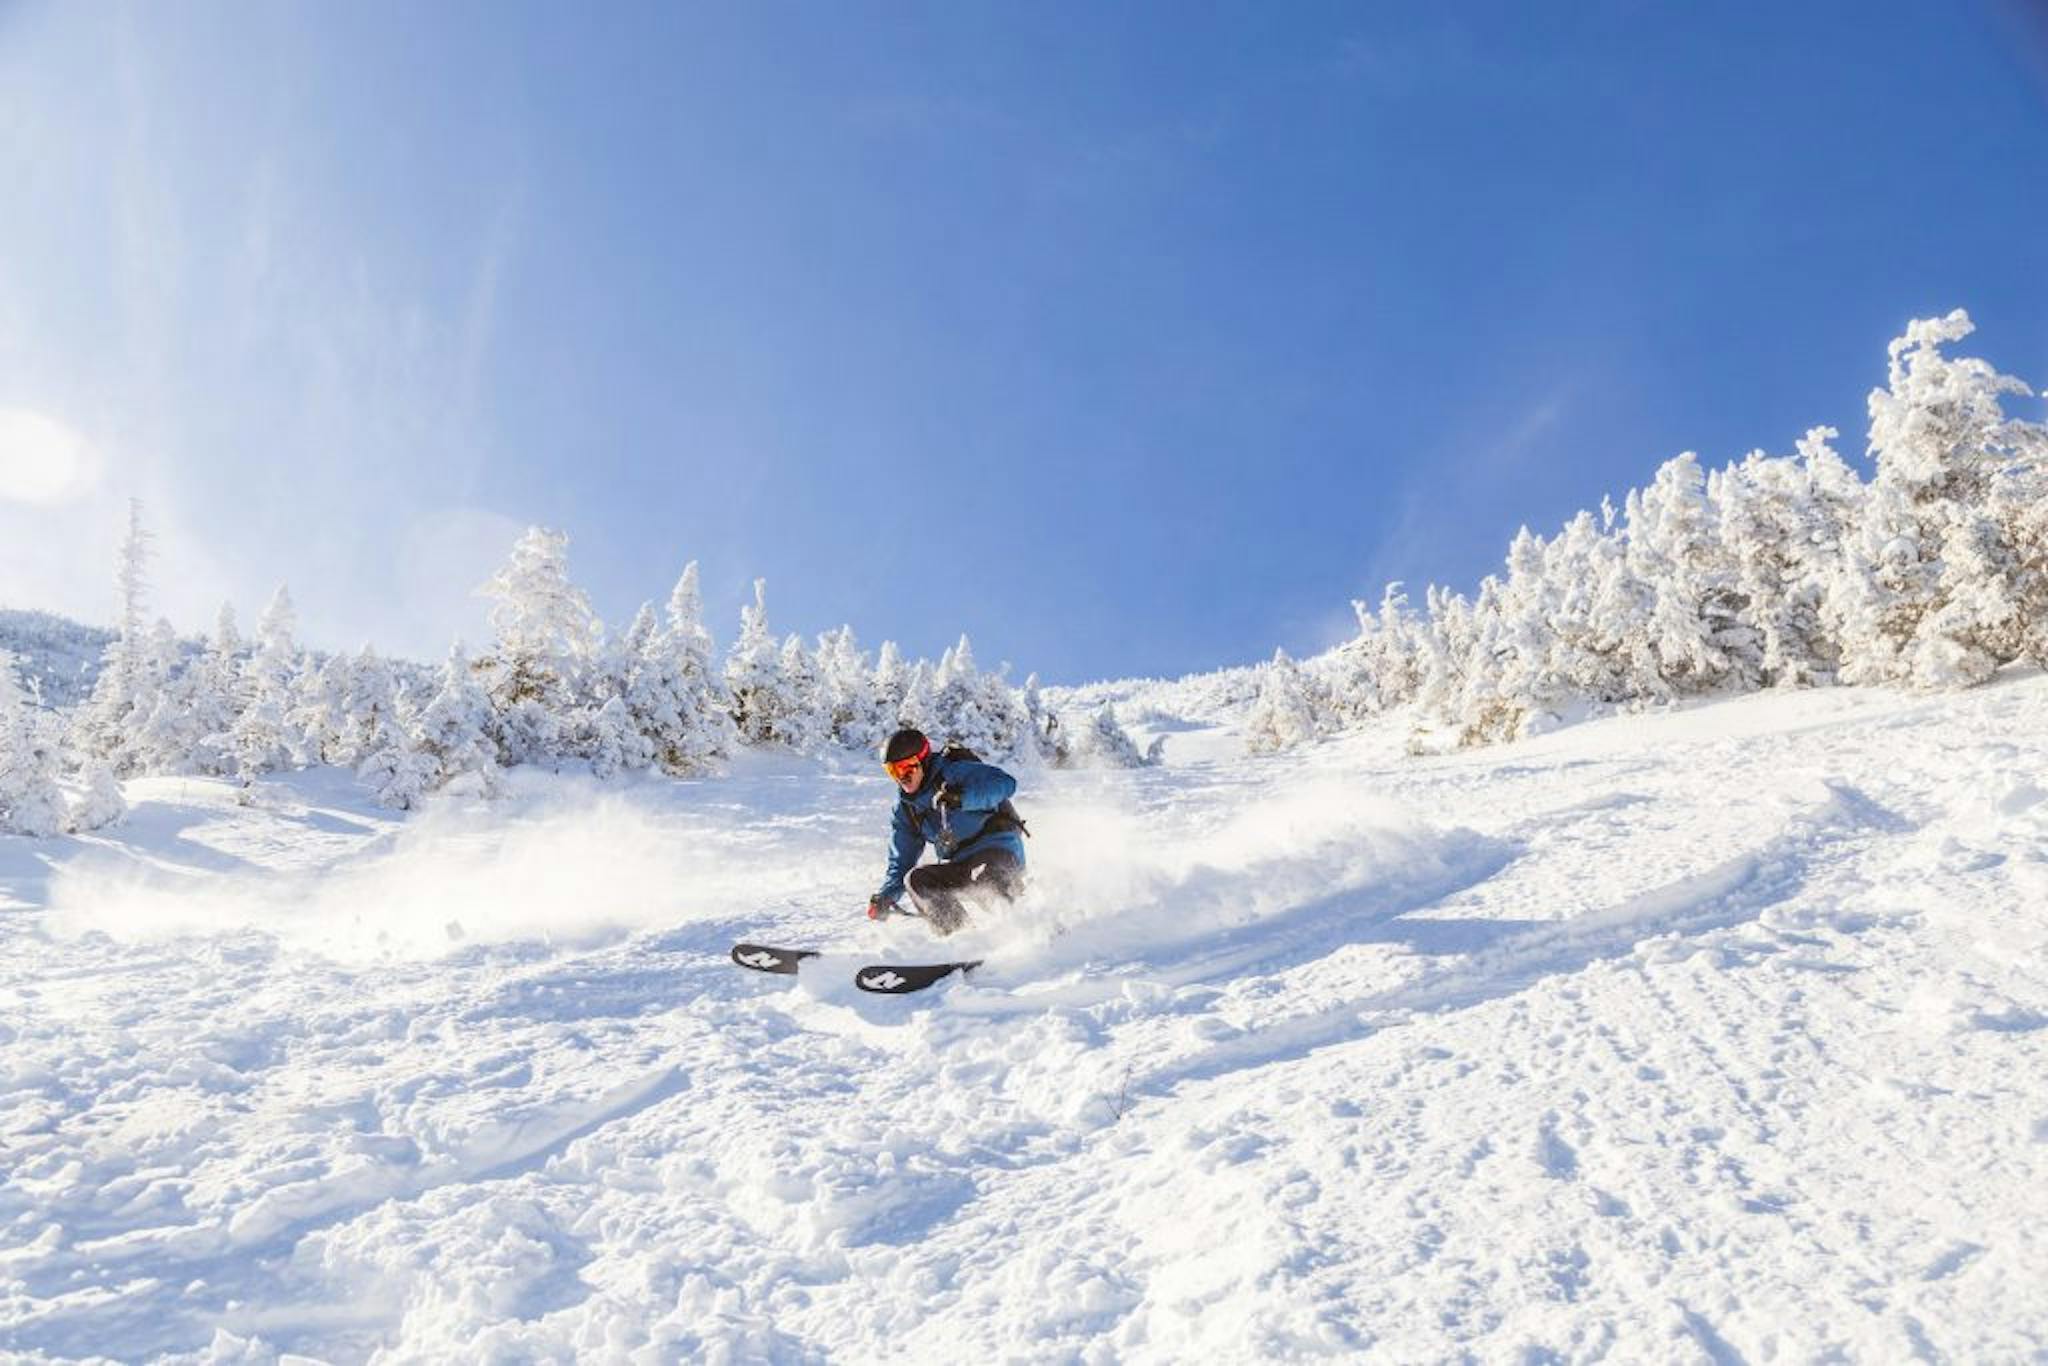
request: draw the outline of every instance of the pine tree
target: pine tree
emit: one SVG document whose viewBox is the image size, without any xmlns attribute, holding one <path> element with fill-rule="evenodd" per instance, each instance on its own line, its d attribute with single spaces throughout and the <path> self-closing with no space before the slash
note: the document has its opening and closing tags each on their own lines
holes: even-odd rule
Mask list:
<svg viewBox="0 0 2048 1366">
<path fill-rule="evenodd" d="M 389 661 L 380 656 L 374 646 L 366 643 L 344 669 L 342 694 L 337 722 L 337 763 L 358 765 L 395 742 L 401 726 L 399 700 L 400 686 Z"/>
<path fill-rule="evenodd" d="M 816 660 L 825 706 L 829 716 L 831 742 L 840 748 L 866 753 L 883 743 L 894 728 L 893 710 L 885 714 L 876 686 L 876 676 L 857 644 L 851 625 L 819 636 Z"/>
<path fill-rule="evenodd" d="M 987 757 L 1007 756 L 1008 746 L 1004 733 L 1008 728 L 1003 710 L 991 705 L 991 694 L 978 671 L 968 636 L 963 633 L 954 647 L 944 653 L 934 677 L 928 732 L 950 743 L 963 745 Z"/>
<path fill-rule="evenodd" d="M 663 633 L 647 647 L 668 661 L 664 669 L 674 669 L 677 691 L 676 706 L 681 729 L 672 745 L 658 745 L 657 762 L 674 777 L 706 772 L 730 756 L 738 738 L 730 704 L 730 694 L 716 666 L 715 642 L 703 622 L 698 564 L 694 560 L 686 566 L 668 601 Z"/>
<path fill-rule="evenodd" d="M 193 753 L 201 737 L 187 695 L 193 665 L 183 663 L 183 650 L 169 621 L 160 618 L 150 631 L 141 666 L 142 697 L 153 699 L 146 714 L 138 710 L 131 714 L 138 719 L 129 733 L 129 748 L 133 769 L 146 772 L 188 772 L 192 769 Z"/>
<path fill-rule="evenodd" d="M 1069 757 L 1068 747 L 1057 716 L 1045 705 L 1037 673 L 1027 675 L 1021 701 L 1030 738 L 1029 746 L 1019 745 L 1018 757 L 1023 763 L 1038 762 L 1056 766 L 1063 766 Z"/>
<path fill-rule="evenodd" d="M 1985 681 L 1997 667 L 2029 651 L 2042 627 L 2029 615 L 2040 567 L 2028 562 L 2026 520 L 2038 510 L 2042 461 L 2048 460 L 2048 429 L 2004 416 L 2002 397 L 2031 395 L 2027 385 L 1975 358 L 1949 360 L 1939 348 L 1970 335 L 1974 325 L 1959 309 L 1942 319 L 1916 320 L 1890 347 L 1889 385 L 1870 394 L 1870 451 L 1877 466 L 1844 576 L 1845 677 L 1854 682 L 1904 682 L 1921 687 L 1969 686 Z"/>
<path fill-rule="evenodd" d="M 254 651 L 242 664 L 239 684 L 244 706 L 229 735 L 236 775 L 246 790 L 258 775 L 300 762 L 303 745 L 290 720 L 301 656 L 293 637 L 295 614 L 287 587 L 280 586 L 259 622 Z"/>
<path fill-rule="evenodd" d="M 1247 752 L 1255 755 L 1272 753 L 1306 744 L 1318 738 L 1321 732 L 1307 682 L 1297 664 L 1282 650 L 1276 650 L 1274 657 L 1262 671 L 1259 693 L 1246 720 L 1245 741 Z"/>
<path fill-rule="evenodd" d="M 368 786 L 382 805 L 399 810 L 417 809 L 440 775 L 435 757 L 424 750 L 413 737 L 418 724 L 401 691 L 393 723 L 379 732 L 380 744 L 357 768 L 357 779 Z"/>
<path fill-rule="evenodd" d="M 232 771 L 231 733 L 242 709 L 241 690 L 242 645 L 231 604 L 223 603 L 217 616 L 215 633 L 203 654 L 188 667 L 180 699 L 189 716 L 193 745 L 189 758 L 196 772 L 219 775 Z"/>
<path fill-rule="evenodd" d="M 1146 766 L 1147 759 L 1120 723 L 1112 707 L 1106 702 L 1075 735 L 1068 751 L 1068 764 L 1080 767 L 1118 768 L 1136 768 Z"/>
<path fill-rule="evenodd" d="M 1740 606 L 1730 589 L 1728 569 L 1720 553 L 1703 474 L 1694 453 L 1685 452 L 1662 465 L 1650 487 L 1630 494 L 1626 538 L 1631 567 L 1640 581 L 1651 586 L 1650 647 L 1657 661 L 1657 690 L 1667 695 L 1699 695 L 1742 680 L 1738 652 L 1751 648 L 1749 638 L 1736 621 Z"/>
<path fill-rule="evenodd" d="M 302 738 L 307 762 L 350 765 L 363 757 L 349 716 L 354 684 L 352 663 L 345 655 L 334 654 L 316 667 L 309 661 L 301 676 L 288 720 Z"/>
<path fill-rule="evenodd" d="M 780 672 L 780 649 L 768 630 L 764 579 L 754 580 L 754 604 L 742 608 L 740 633 L 725 661 L 724 678 L 730 697 L 730 710 L 740 743 L 752 745 L 772 743 L 786 699 Z"/>
<path fill-rule="evenodd" d="M 110 764 L 104 760 L 87 759 L 82 768 L 84 790 L 68 812 L 66 828 L 73 833 L 82 833 L 107 827 L 123 819 L 129 811 L 125 796 Z"/>
<path fill-rule="evenodd" d="M 593 717 L 590 761 L 593 774 L 600 779 L 609 779 L 621 773 L 639 772 L 649 767 L 655 757 L 655 746 L 641 729 L 623 697 L 615 694 L 606 701 Z"/>
<path fill-rule="evenodd" d="M 119 773 L 137 772 L 140 765 L 133 735 L 152 713 L 157 700 L 146 687 L 146 598 L 150 535 L 143 526 L 139 500 L 130 500 L 129 526 L 118 556 L 116 579 L 122 607 L 118 633 L 105 652 L 100 673 L 90 698 L 74 718 L 75 742 L 84 753 L 111 761 Z"/>
<path fill-rule="evenodd" d="M 33 703 L 20 684 L 13 655 L 0 650 L 0 832 L 44 838 L 64 831 L 68 817 L 59 782 L 62 769 L 62 753 L 55 719 Z"/>
<path fill-rule="evenodd" d="M 497 795 L 501 785 L 497 746 L 491 737 L 492 714 L 490 700 L 459 641 L 453 646 L 440 674 L 438 689 L 412 723 L 413 748 L 431 762 L 429 788 L 473 788 L 486 798 Z"/>
<path fill-rule="evenodd" d="M 569 582 L 566 563 L 568 536 L 536 526 L 528 529 L 515 544 L 508 563 L 479 591 L 494 601 L 490 619 L 497 634 L 494 649 L 478 661 L 478 669 L 494 710 L 496 739 L 506 764 L 544 762 L 568 754 L 583 723 L 579 714 L 584 677 L 598 649 L 599 628 L 585 595 Z"/>
<path fill-rule="evenodd" d="M 894 640 L 886 640 L 880 648 L 873 678 L 874 703 L 884 739 L 893 731 L 912 724 L 908 719 L 907 698 L 912 676 Z"/>
<path fill-rule="evenodd" d="M 768 735 L 769 741 L 800 754 L 817 753 L 826 742 L 830 728 L 818 671 L 800 636 L 792 632 L 784 641 L 777 658 L 776 676 L 779 681 L 780 699 L 774 708 Z"/>
</svg>

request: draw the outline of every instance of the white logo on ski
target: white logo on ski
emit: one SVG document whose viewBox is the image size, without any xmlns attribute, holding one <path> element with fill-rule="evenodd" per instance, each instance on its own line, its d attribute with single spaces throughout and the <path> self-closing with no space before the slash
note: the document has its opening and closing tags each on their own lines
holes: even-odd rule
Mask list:
<svg viewBox="0 0 2048 1366">
<path fill-rule="evenodd" d="M 908 979 L 896 974 L 892 971 L 885 971 L 878 974 L 861 978 L 860 985 L 864 988 L 874 990 L 893 991 L 907 983 Z"/>
<path fill-rule="evenodd" d="M 746 966 L 763 969 L 768 969 L 779 965 L 782 960 L 775 955 L 764 951 L 757 951 L 753 953 L 739 956 L 737 960 Z"/>
</svg>

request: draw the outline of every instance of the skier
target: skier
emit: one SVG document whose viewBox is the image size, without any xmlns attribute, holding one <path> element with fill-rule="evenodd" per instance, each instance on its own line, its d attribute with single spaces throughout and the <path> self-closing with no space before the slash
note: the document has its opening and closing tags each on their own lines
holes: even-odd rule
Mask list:
<svg viewBox="0 0 2048 1366">
<path fill-rule="evenodd" d="M 935 754 L 927 737 L 916 729 L 901 729 L 891 736 L 882 750 L 883 766 L 900 790 L 892 818 L 891 852 L 883 885 L 867 904 L 867 917 L 878 920 L 896 911 L 905 891 L 938 935 L 949 935 L 960 927 L 972 905 L 1011 901 L 1022 890 L 1025 860 L 1024 825 L 1009 800 L 1016 787 L 1015 777 L 955 746 Z M 928 843 L 937 849 L 938 863 L 917 866 Z"/>
</svg>

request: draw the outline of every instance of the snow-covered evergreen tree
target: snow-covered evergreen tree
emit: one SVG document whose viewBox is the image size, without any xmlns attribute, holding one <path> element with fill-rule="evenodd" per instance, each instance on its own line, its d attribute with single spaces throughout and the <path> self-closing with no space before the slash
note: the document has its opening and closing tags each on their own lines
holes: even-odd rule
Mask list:
<svg viewBox="0 0 2048 1366">
<path fill-rule="evenodd" d="M 964 745 L 991 761 L 1008 757 L 1017 727 L 1011 723 L 1006 707 L 979 672 L 968 636 L 963 633 L 954 647 L 944 653 L 934 677 L 927 732 L 945 743 Z"/>
<path fill-rule="evenodd" d="M 1027 676 L 1020 701 L 1029 735 L 1028 745 L 1020 745 L 1016 757 L 1026 765 L 1034 762 L 1057 766 L 1063 766 L 1069 759 L 1068 744 L 1057 716 L 1046 706 L 1037 674 L 1033 673 Z"/>
<path fill-rule="evenodd" d="M 66 828 L 73 833 L 82 833 L 103 828 L 118 822 L 125 817 L 129 809 L 121 785 L 110 764 L 102 759 L 89 759 L 84 762 L 80 775 L 84 789 L 68 811 Z"/>
<path fill-rule="evenodd" d="M 885 640 L 879 650 L 873 678 L 874 704 L 884 739 L 895 730 L 914 723 L 908 720 L 908 695 L 911 684 L 911 671 L 894 640 Z"/>
<path fill-rule="evenodd" d="M 630 655 L 622 700 L 646 746 L 647 760 L 671 776 L 692 776 L 710 769 L 724 752 L 721 741 L 730 723 L 725 707 L 707 694 L 689 633 L 677 631 L 673 612 L 668 626 L 657 625 L 650 608 L 643 608 L 628 631 L 621 649 Z"/>
<path fill-rule="evenodd" d="M 279 586 L 258 625 L 253 653 L 243 662 L 240 673 L 241 710 L 228 736 L 237 775 L 245 789 L 262 773 L 288 767 L 302 760 L 303 741 L 290 720 L 302 661 L 294 637 L 295 613 L 287 587 Z"/>
<path fill-rule="evenodd" d="M 146 715 L 138 711 L 129 739 L 133 770 L 149 772 L 190 772 L 193 767 L 193 755 L 202 737 L 188 695 L 195 667 L 183 661 L 183 650 L 169 621 L 160 618 L 150 631 L 142 662 L 143 695 L 154 699 Z"/>
<path fill-rule="evenodd" d="M 717 667 L 715 643 L 703 620 L 698 564 L 692 560 L 681 574 L 667 605 L 663 635 L 649 646 L 669 660 L 677 679 L 677 709 L 682 729 L 673 745 L 658 745 L 658 763 L 673 776 L 685 776 L 707 771 L 729 757 L 738 739 L 728 689 Z"/>
<path fill-rule="evenodd" d="M 412 723 L 413 748 L 432 764 L 427 786 L 434 789 L 450 787 L 473 790 L 486 797 L 495 796 L 501 785 L 497 746 L 491 735 L 493 718 L 490 700 L 459 641 L 443 665 L 437 690 Z M 395 760 L 384 770 L 387 778 L 396 773 L 401 765 Z"/>
<path fill-rule="evenodd" d="M 140 756 L 135 741 L 136 733 L 154 711 L 157 699 L 150 688 L 146 662 L 148 647 L 146 601 L 150 536 L 142 524 L 139 499 L 130 501 L 128 530 L 118 554 L 116 580 L 121 599 L 120 630 L 106 650 L 98 680 L 89 699 L 74 717 L 74 742 L 86 755 L 108 759 L 121 774 L 139 770 Z"/>
<path fill-rule="evenodd" d="M 1069 766 L 1103 768 L 1136 768 L 1145 766 L 1148 761 L 1119 721 L 1112 706 L 1105 702 L 1073 735 L 1067 750 L 1066 762 Z"/>
<path fill-rule="evenodd" d="M 342 694 L 336 726 L 335 763 L 360 766 L 369 757 L 394 744 L 401 727 L 399 697 L 401 689 L 392 664 L 367 642 L 342 671 Z"/>
<path fill-rule="evenodd" d="M 876 686 L 876 675 L 859 648 L 851 626 L 845 626 L 820 636 L 815 660 L 826 711 L 829 717 L 831 742 L 840 748 L 864 753 L 876 749 L 895 728 L 893 707 L 886 708 Z"/>
<path fill-rule="evenodd" d="M 1754 678 L 1754 646 L 1750 635 L 1738 622 L 1739 603 L 1734 598 L 1705 489 L 1705 478 L 1694 452 L 1685 452 L 1662 465 L 1650 487 L 1631 492 L 1627 501 L 1626 541 L 1631 567 L 1638 579 L 1653 589 L 1648 625 L 1650 650 L 1658 663 L 1655 680 L 1642 680 L 1651 690 L 1668 696 L 1697 695 Z"/>
<path fill-rule="evenodd" d="M 18 680 L 14 656 L 0 650 L 0 832 L 44 838 L 64 831 L 68 814 L 59 782 L 63 767 L 61 743 L 55 718 L 32 702 Z"/>
<path fill-rule="evenodd" d="M 186 668 L 177 700 L 186 714 L 193 743 L 188 756 L 193 771 L 220 776 L 232 771 L 230 736 L 242 709 L 241 681 L 242 645 L 232 605 L 224 602 L 217 615 L 215 632 L 204 652 Z"/>
<path fill-rule="evenodd" d="M 1284 650 L 1278 650 L 1263 671 L 1259 694 L 1245 722 L 1246 751 L 1256 755 L 1276 752 L 1311 742 L 1322 734 L 1308 682 L 1295 662 Z"/>
<path fill-rule="evenodd" d="M 528 529 L 514 545 L 509 562 L 479 591 L 494 602 L 490 617 L 497 636 L 493 648 L 476 664 L 495 716 L 495 737 L 506 764 L 542 762 L 567 754 L 586 725 L 581 712 L 581 690 L 599 646 L 599 628 L 586 597 L 567 577 L 567 535 L 536 526 Z"/>
<path fill-rule="evenodd" d="M 753 605 L 742 607 L 740 632 L 727 657 L 723 675 L 730 698 L 730 710 L 740 742 L 751 745 L 771 744 L 788 701 L 780 667 L 781 650 L 768 628 L 765 601 L 765 579 L 755 579 Z"/>
<path fill-rule="evenodd" d="M 1974 331 L 1967 314 L 1958 309 L 1944 318 L 1916 320 L 1890 347 L 1889 385 L 1871 393 L 1869 447 L 1877 468 L 1843 576 L 1844 677 L 1853 682 L 1903 682 L 1931 688 L 1980 684 L 2000 665 L 2028 652 L 2043 628 L 2028 612 L 2042 567 L 2027 558 L 2025 521 L 2038 511 L 2042 461 L 2048 460 L 2048 430 L 2003 414 L 2003 396 L 2031 394 L 2027 386 L 1976 358 L 1949 360 L 1940 348 Z"/>
<path fill-rule="evenodd" d="M 440 775 L 436 758 L 424 750 L 414 738 L 415 718 L 411 717 L 401 694 L 397 722 L 383 731 L 383 743 L 360 764 L 357 770 L 357 778 L 372 791 L 381 804 L 399 810 L 415 810 L 435 786 Z"/>
<path fill-rule="evenodd" d="M 904 674 L 903 695 L 898 707 L 898 727 L 913 727 L 930 734 L 940 733 L 944 730 L 936 706 L 937 670 L 929 660 L 921 658 L 909 665 Z"/>
<path fill-rule="evenodd" d="M 830 725 L 817 669 L 800 636 L 792 632 L 784 641 L 777 658 L 776 673 L 781 695 L 768 726 L 768 741 L 797 753 L 809 754 L 819 752 L 829 740 Z"/>
<path fill-rule="evenodd" d="M 351 703 L 356 701 L 353 661 L 338 652 L 316 665 L 309 660 L 301 675 L 289 718 L 294 729 L 302 739 L 305 760 L 310 763 L 351 765 L 363 757 L 355 721 L 350 712 Z"/>
<path fill-rule="evenodd" d="M 599 708 L 592 720 L 589 758 L 593 774 L 600 779 L 609 779 L 619 774 L 642 771 L 653 763 L 656 751 L 653 743 L 641 728 L 623 696 L 614 694 Z"/>
</svg>

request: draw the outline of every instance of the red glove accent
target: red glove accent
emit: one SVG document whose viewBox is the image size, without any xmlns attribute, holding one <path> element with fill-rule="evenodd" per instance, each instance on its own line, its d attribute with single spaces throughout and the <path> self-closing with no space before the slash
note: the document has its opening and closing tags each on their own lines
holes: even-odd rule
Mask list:
<svg viewBox="0 0 2048 1366">
<path fill-rule="evenodd" d="M 872 920 L 883 920 L 893 908 L 892 904 L 872 897 L 867 905 L 867 917 Z"/>
</svg>

